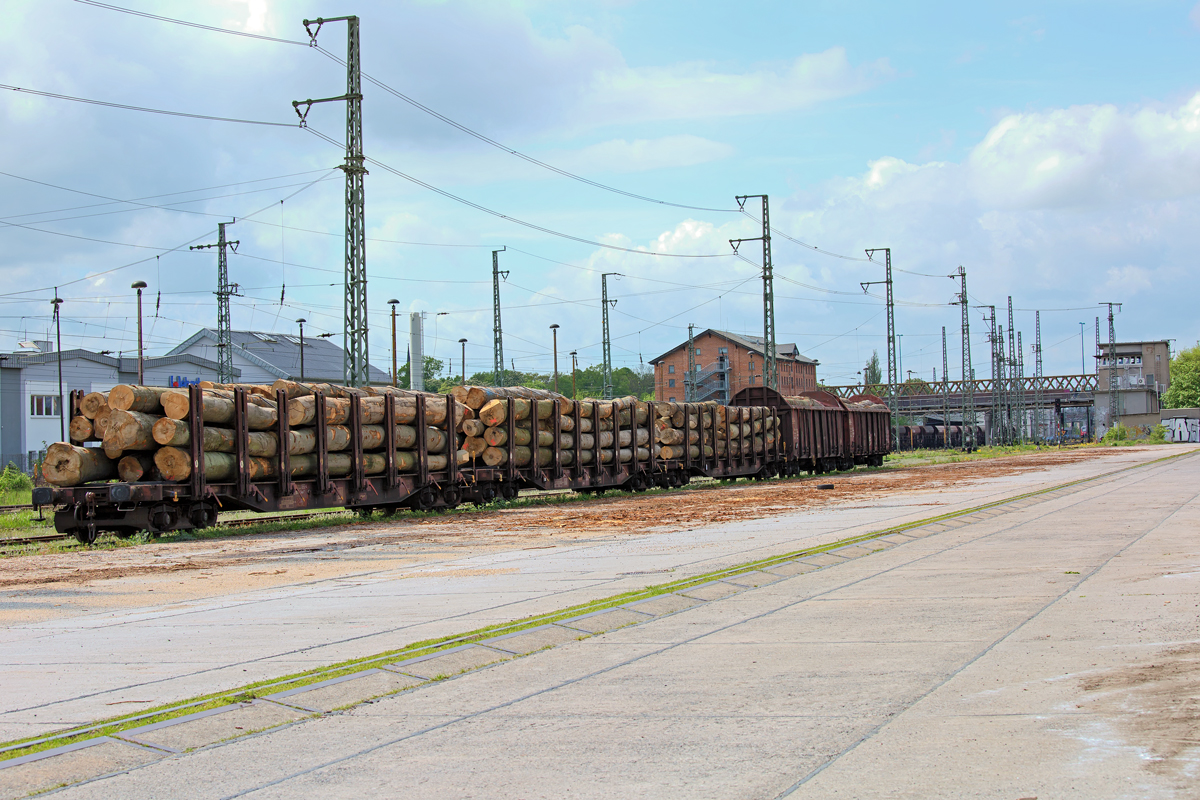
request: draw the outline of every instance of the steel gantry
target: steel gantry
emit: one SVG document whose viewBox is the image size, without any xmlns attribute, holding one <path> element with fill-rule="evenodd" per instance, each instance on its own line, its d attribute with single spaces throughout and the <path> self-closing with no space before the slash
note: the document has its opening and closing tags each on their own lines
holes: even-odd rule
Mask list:
<svg viewBox="0 0 1200 800">
<path fill-rule="evenodd" d="M 611 341 L 609 325 L 609 313 L 610 303 L 615 306 L 616 300 L 609 301 L 607 291 L 607 277 L 612 276 L 620 277 L 621 273 L 602 273 L 602 362 L 603 399 L 613 399 L 611 351 Z"/>
<path fill-rule="evenodd" d="M 499 270 L 498 253 L 506 251 L 506 246 L 492 252 L 493 301 L 494 321 L 494 360 L 493 385 L 497 387 L 505 387 L 504 370 L 503 335 L 501 313 L 500 284 L 502 278 L 506 280 L 510 272 Z"/>
<path fill-rule="evenodd" d="M 892 268 L 890 248 L 874 248 L 865 250 L 869 260 L 873 260 L 874 253 L 881 251 L 885 253 L 885 281 L 859 282 L 865 294 L 869 286 L 885 283 L 886 291 L 887 347 L 887 372 L 889 391 L 889 406 L 891 413 L 893 428 L 893 445 L 899 447 L 898 391 L 897 382 L 898 378 L 897 343 L 895 328 Z"/>
<path fill-rule="evenodd" d="M 216 294 L 218 301 L 218 383 L 232 383 L 234 379 L 232 360 L 232 347 L 230 297 L 240 296 L 238 283 L 229 284 L 227 250 L 236 251 L 240 241 L 228 241 L 226 237 L 226 226 L 236 223 L 236 219 L 231 222 L 218 222 L 218 242 L 214 244 L 196 245 L 190 246 L 190 250 L 218 248 L 218 285 Z"/>
<path fill-rule="evenodd" d="M 763 355 L 764 359 L 763 383 L 769 388 L 778 390 L 778 373 L 775 318 L 775 309 L 773 289 L 773 267 L 772 262 L 768 194 L 739 196 L 735 197 L 740 209 L 744 212 L 745 201 L 752 198 L 762 198 L 762 235 L 758 237 L 729 240 L 736 254 L 740 243 L 747 241 L 761 241 L 763 246 L 762 267 L 763 293 L 764 333 Z"/>
<path fill-rule="evenodd" d="M 362 102 L 360 48 L 360 20 L 356 15 L 302 21 L 311 43 L 315 48 L 319 32 L 324 23 L 342 21 L 347 22 L 347 90 L 343 96 L 292 102 L 304 126 L 308 112 L 314 104 L 339 101 L 346 101 L 346 161 L 341 167 L 345 174 L 345 245 L 343 378 L 348 386 L 366 386 L 369 382 L 368 303 L 367 294 L 364 178 L 368 174 L 364 164 L 362 124 Z"/>
</svg>

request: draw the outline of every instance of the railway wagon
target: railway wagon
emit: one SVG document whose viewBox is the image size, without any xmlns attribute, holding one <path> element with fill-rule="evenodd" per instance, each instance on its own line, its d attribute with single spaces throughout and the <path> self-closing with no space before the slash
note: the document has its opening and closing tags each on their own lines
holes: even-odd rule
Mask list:
<svg viewBox="0 0 1200 800">
<path fill-rule="evenodd" d="M 733 399 L 734 405 L 754 405 L 773 408 L 781 417 L 780 437 L 783 443 L 781 462 L 777 468 L 780 474 L 793 475 L 803 472 L 821 473 L 852 468 L 856 464 L 881 466 L 884 458 L 891 450 L 890 413 L 880 399 L 871 395 L 859 395 L 845 401 L 828 392 L 810 391 L 787 397 L 763 385 L 743 388 Z"/>
<path fill-rule="evenodd" d="M 270 430 L 253 430 L 249 390 L 234 386 L 228 433 L 233 467 L 216 480 L 208 479 L 210 453 L 205 452 L 208 389 L 193 385 L 186 390 L 187 413 L 180 423 L 180 458 L 188 463 L 182 480 L 85 481 L 78 485 L 37 488 L 32 499 L 35 507 L 53 506 L 56 529 L 90 544 L 102 530 L 128 536 L 142 529 L 154 533 L 211 526 L 221 509 L 272 512 L 300 509 L 345 508 L 368 514 L 380 509 L 386 514 L 401 508 L 428 510 L 451 508 L 463 503 L 515 497 L 521 488 L 570 489 L 582 492 L 679 486 L 696 476 L 763 479 L 777 473 L 784 454 L 777 435 L 780 417 L 772 408 L 684 406 L 681 448 L 657 446 L 651 404 L 629 401 L 526 400 L 518 396 L 496 397 L 495 415 L 519 425 L 533 447 L 518 445 L 516 431 L 490 450 L 494 466 L 464 456 L 453 424 L 448 423 L 447 440 L 432 448 L 439 432 L 426 424 L 430 402 L 437 403 L 442 420 L 459 420 L 456 398 L 409 393 L 411 450 L 397 453 L 397 404 L 389 400 L 381 403 L 382 425 L 364 424 L 364 397 L 352 392 L 336 400 L 345 414 L 345 425 L 329 426 L 329 403 L 336 402 L 319 391 L 312 392 L 312 454 L 294 455 L 283 445 L 267 459 L 256 457 L 253 444 L 266 433 L 274 443 L 293 442 L 288 413 L 277 413 Z M 378 452 L 365 459 L 363 441 L 370 426 L 383 440 Z M 289 409 L 286 389 L 275 391 L 275 408 Z M 335 453 L 329 443 L 337 438 L 331 427 L 341 429 L 344 442 Z M 751 432 L 772 431 L 772 437 L 758 437 Z M 81 397 L 72 397 L 72 411 L 78 408 Z M 522 407 L 528 418 L 517 424 Z M 398 456 L 413 456 L 403 466 Z"/>
<path fill-rule="evenodd" d="M 951 448 L 963 448 L 963 431 L 966 430 L 966 445 L 973 449 L 985 445 L 986 435 L 981 425 L 967 427 L 952 425 L 947 428 L 941 425 L 932 425 L 914 426 L 899 426 L 899 450 Z"/>
</svg>

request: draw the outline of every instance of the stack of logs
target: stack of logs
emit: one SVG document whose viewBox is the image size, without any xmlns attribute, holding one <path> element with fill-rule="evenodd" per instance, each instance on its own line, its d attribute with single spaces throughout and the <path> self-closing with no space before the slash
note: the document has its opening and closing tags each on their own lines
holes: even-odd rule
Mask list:
<svg viewBox="0 0 1200 800">
<path fill-rule="evenodd" d="M 233 480 L 236 469 L 234 422 L 234 388 L 247 390 L 248 466 L 251 481 L 278 478 L 279 454 L 277 389 L 286 391 L 290 474 L 299 479 L 317 472 L 316 391 L 324 394 L 328 475 L 338 477 L 352 473 L 350 414 L 350 396 L 360 396 L 362 443 L 365 475 L 381 474 L 386 470 L 384 421 L 385 403 L 390 399 L 395 408 L 395 462 L 398 472 L 417 471 L 417 431 L 414 425 L 418 395 L 425 398 L 426 443 L 429 471 L 446 470 L 449 439 L 446 396 L 389 389 L 357 389 L 325 384 L 303 384 L 281 380 L 270 386 L 201 384 L 205 481 Z M 123 481 L 185 481 L 191 476 L 189 398 L 187 389 L 121 385 L 108 392 L 85 395 L 70 425 L 71 443 L 56 443 L 50 447 L 42 469 L 51 484 L 66 486 L 118 477 Z M 466 415 L 460 407 L 453 427 L 459 427 Z M 86 441 L 101 441 L 101 448 L 77 446 Z M 457 452 L 458 463 L 467 463 L 468 453 Z"/>
<path fill-rule="evenodd" d="M 775 444 L 774 418 L 769 408 L 725 406 L 710 402 L 698 403 L 654 402 L 653 406 L 656 449 L 655 456 L 662 459 L 698 459 L 730 456 L 736 458 L 765 454 Z"/>
<path fill-rule="evenodd" d="M 560 463 L 563 467 L 573 466 L 575 443 L 578 435 L 581 464 L 588 465 L 597 462 L 607 464 L 613 461 L 614 422 L 619 422 L 617 457 L 620 463 L 648 460 L 650 432 L 646 424 L 649 414 L 649 404 L 631 397 L 614 400 L 574 400 L 552 392 L 521 387 L 496 388 L 464 385 L 452 388 L 450 393 L 475 416 L 460 425 L 461 446 L 474 461 L 490 468 L 507 465 L 509 440 L 512 439 L 514 466 L 523 467 L 532 464 L 536 451 L 537 465 L 544 468 L 553 464 L 555 417 L 558 416 Z M 537 418 L 537 443 L 533 442 L 533 416 Z M 513 420 L 508 417 L 508 398 L 513 400 Z M 579 411 L 579 427 L 577 431 L 574 416 L 576 404 Z M 634 433 L 634 420 L 639 426 Z"/>
</svg>

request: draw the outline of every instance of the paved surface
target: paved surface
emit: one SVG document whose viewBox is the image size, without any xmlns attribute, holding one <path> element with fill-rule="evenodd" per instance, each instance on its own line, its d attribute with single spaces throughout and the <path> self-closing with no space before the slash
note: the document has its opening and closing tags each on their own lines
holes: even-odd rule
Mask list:
<svg viewBox="0 0 1200 800">
<path fill-rule="evenodd" d="M 419 568 L 377 569 L 257 591 L 226 592 L 194 600 L 82 613 L 67 607 L 51 618 L 0 629 L 0 662 L 6 690 L 0 694 L 0 742 L 47 733 L 157 703 L 172 702 L 401 647 L 414 642 L 543 613 L 625 591 L 850 536 L 1147 461 L 1189 446 L 1120 451 L 1105 457 L 955 487 L 952 492 L 900 492 L 883 503 L 845 503 L 806 512 L 669 533 L 653 532 L 620 540 L 578 541 L 558 547 L 470 554 L 470 548 L 453 550 Z M 123 593 L 122 580 L 95 582 L 84 589 L 92 594 Z M 377 558 L 373 553 L 315 553 L 320 558 Z M 35 599 L 0 591 L 0 600 L 19 606 Z M 36 599 L 44 605 L 50 598 L 44 590 Z M 163 584 L 176 581 L 174 574 L 164 573 Z"/>
<path fill-rule="evenodd" d="M 62 790 L 67 797 L 354 797 L 401 793 L 406 797 L 1040 797 L 1192 797 L 1200 764 L 1200 635 L 1196 622 L 1200 598 L 1200 456 L 1146 467 L 925 529 L 919 534 L 735 578 L 631 606 L 614 624 L 637 623 L 578 641 L 558 628 L 492 643 L 489 658 L 463 650 L 438 666 L 403 665 L 272 702 L 268 701 L 135 738 L 159 751 L 115 742 L 0 772 L 0 788 L 11 792 L 86 777 L 89 759 L 127 772 Z M 233 729 L 268 727 L 359 699 L 412 684 L 403 674 L 434 677 L 502 658 L 506 661 L 341 712 L 209 747 Z M 844 510 L 849 527 L 867 524 L 856 509 Z M 204 747 L 186 755 L 162 757 L 165 748 Z M 797 521 L 777 518 L 762 523 L 786 528 Z"/>
</svg>

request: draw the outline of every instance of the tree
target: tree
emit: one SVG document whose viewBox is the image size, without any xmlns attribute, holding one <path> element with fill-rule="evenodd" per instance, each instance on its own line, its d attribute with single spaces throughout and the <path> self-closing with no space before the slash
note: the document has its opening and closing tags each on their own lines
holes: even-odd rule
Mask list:
<svg viewBox="0 0 1200 800">
<path fill-rule="evenodd" d="M 1170 363 L 1170 387 L 1162 397 L 1162 406 L 1166 408 L 1189 408 L 1200 407 L 1200 343 L 1196 346 L 1179 351 Z"/>
<path fill-rule="evenodd" d="M 424 356 L 424 370 L 425 390 L 429 392 L 438 392 L 443 381 L 437 377 L 445 367 L 444 362 L 431 356 Z M 397 370 L 397 385 L 401 388 L 410 388 L 409 375 L 409 364 L 400 364 Z"/>
<path fill-rule="evenodd" d="M 865 386 L 878 385 L 882 383 L 882 372 L 879 358 L 877 350 L 874 350 L 870 359 L 866 362 L 863 373 L 864 383 Z"/>
</svg>

